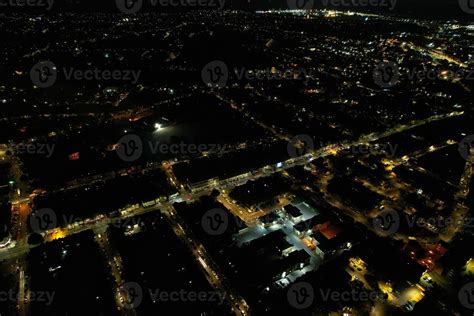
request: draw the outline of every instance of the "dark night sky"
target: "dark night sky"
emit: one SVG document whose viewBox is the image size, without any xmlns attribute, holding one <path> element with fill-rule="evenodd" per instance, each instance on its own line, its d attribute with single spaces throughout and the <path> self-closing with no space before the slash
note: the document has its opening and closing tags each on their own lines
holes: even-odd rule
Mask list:
<svg viewBox="0 0 474 316">
<path fill-rule="evenodd" d="M 474 21 L 474 14 L 468 15 L 461 10 L 458 4 L 458 0 L 397 0 L 396 6 L 394 10 L 390 11 L 385 8 L 380 9 L 367 7 L 366 11 L 380 12 L 382 13 L 421 17 L 431 19 L 453 19 Z M 54 0 L 53 11 L 62 10 L 66 7 L 70 10 L 91 12 L 96 11 L 108 11 L 117 12 L 115 5 L 115 0 Z M 287 0 L 224 0 L 226 3 L 226 7 L 251 11 L 269 9 L 288 9 Z M 322 6 L 322 0 L 314 0 L 317 8 Z M 154 8 L 154 11 L 163 11 L 163 8 Z M 358 11 L 364 11 L 364 9 L 359 8 Z M 151 0 L 142 0 L 146 3 Z M 474 0 L 464 0 L 470 1 L 474 4 Z M 4 13 L 6 8 L 1 8 Z M 173 0 L 176 1 L 187 1 L 185 0 Z M 381 1 L 391 1 L 389 0 L 378 0 Z M 207 0 L 210 1 L 219 1 L 217 0 Z M 352 0 L 356 2 L 361 0 Z"/>
<path fill-rule="evenodd" d="M 466 19 L 474 21 L 474 15 L 467 15 L 461 10 L 458 4 L 458 0 L 397 0 L 395 10 L 394 8 L 393 13 L 398 14 L 424 17 L 431 18 L 454 19 Z M 255 7 L 264 8 L 278 8 L 286 5 L 286 0 L 258 0 L 253 2 Z M 322 0 L 314 0 L 317 7 L 321 7 Z M 387 9 L 381 9 L 381 12 L 391 13 Z M 377 8 L 367 8 L 370 10 L 377 12 Z M 390 1 L 388 0 L 378 0 L 381 1 Z M 474 1 L 472 1 L 472 2 L 474 6 Z"/>
</svg>

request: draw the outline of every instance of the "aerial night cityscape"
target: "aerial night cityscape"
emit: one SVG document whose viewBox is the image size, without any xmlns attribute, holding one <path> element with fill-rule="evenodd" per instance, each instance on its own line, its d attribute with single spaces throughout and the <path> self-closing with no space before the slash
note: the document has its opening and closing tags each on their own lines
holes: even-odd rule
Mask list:
<svg viewBox="0 0 474 316">
<path fill-rule="evenodd" d="M 0 316 L 129 316 L 372 315 L 474 315 L 474 0 L 0 0 Z"/>
</svg>

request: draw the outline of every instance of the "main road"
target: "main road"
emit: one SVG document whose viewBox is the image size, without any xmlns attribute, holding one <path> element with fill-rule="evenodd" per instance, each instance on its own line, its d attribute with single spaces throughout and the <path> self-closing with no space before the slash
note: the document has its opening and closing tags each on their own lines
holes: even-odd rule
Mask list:
<svg viewBox="0 0 474 316">
<path fill-rule="evenodd" d="M 293 157 L 281 163 L 279 168 L 272 164 L 265 166 L 254 172 L 249 172 L 226 179 L 214 182 L 208 186 L 203 188 L 197 192 L 187 192 L 184 190 L 180 190 L 181 194 L 177 200 L 186 200 L 190 202 L 194 201 L 203 195 L 207 195 L 215 189 L 224 190 L 230 190 L 251 180 L 270 175 L 298 165 L 305 165 L 318 158 L 337 154 L 341 150 L 354 146 L 373 142 L 386 137 L 409 130 L 415 127 L 451 117 L 463 115 L 465 112 L 452 112 L 445 114 L 437 115 L 421 120 L 413 121 L 408 124 L 399 125 L 384 132 L 367 134 L 361 137 L 357 140 L 352 142 L 337 143 L 313 150 L 310 149 L 306 154 L 298 157 Z M 170 202 L 150 207 L 139 207 L 132 211 L 122 214 L 117 218 L 112 218 L 105 216 L 98 220 L 85 220 L 81 225 L 70 225 L 64 228 L 56 228 L 45 233 L 46 237 L 43 242 L 47 242 L 79 233 L 86 230 L 104 231 L 110 224 L 118 220 L 151 212 L 159 209 L 165 214 L 174 214 L 168 212 L 172 208 L 172 204 L 175 200 L 171 196 L 167 198 Z M 27 235 L 21 234 L 18 240 L 7 247 L 0 249 L 0 261 L 7 259 L 23 258 L 30 249 L 39 246 L 27 244 Z M 245 315 L 248 311 L 248 307 L 243 299 L 237 297 L 237 294 L 232 294 L 231 304 L 237 315 Z M 204 256 L 210 260 L 201 262 L 201 268 L 207 267 L 207 262 L 212 262 L 205 252 L 204 248 L 199 243 L 197 250 L 199 255 Z M 176 179 L 169 170 L 166 175 L 176 181 Z M 163 165 L 154 165 L 149 169 L 158 168 L 163 168 Z M 212 275 L 212 269 L 205 273 Z M 87 182 L 79 180 L 79 185 Z M 98 177 L 97 180 L 103 181 L 103 177 Z M 26 234 L 24 227 L 25 221 L 22 231 Z M 288 139 L 287 134 L 283 138 Z M 174 229 L 177 233 L 181 231 Z M 182 233 L 189 234 L 183 230 Z M 20 283 L 22 283 L 21 277 L 20 273 Z M 173 216 L 171 220 L 177 218 Z"/>
</svg>

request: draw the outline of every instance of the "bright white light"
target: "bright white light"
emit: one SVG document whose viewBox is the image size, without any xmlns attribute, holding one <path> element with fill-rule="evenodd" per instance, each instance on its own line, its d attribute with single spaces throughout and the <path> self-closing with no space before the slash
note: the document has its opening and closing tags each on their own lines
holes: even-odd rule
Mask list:
<svg viewBox="0 0 474 316">
<path fill-rule="evenodd" d="M 162 128 L 161 124 L 157 123 L 154 125 L 154 126 L 156 130 L 160 130 Z"/>
</svg>

